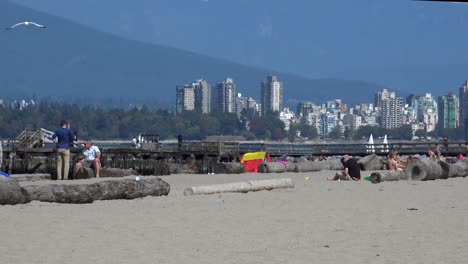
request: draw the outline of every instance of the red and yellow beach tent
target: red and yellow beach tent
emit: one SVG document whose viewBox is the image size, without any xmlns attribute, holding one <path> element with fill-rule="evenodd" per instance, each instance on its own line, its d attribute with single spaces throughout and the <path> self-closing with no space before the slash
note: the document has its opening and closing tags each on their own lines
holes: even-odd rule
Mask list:
<svg viewBox="0 0 468 264">
<path fill-rule="evenodd" d="M 250 153 L 245 153 L 242 157 L 240 162 L 245 166 L 246 172 L 258 172 L 258 166 L 265 161 L 271 161 L 271 159 L 268 154 L 265 153 L 267 152 L 248 152 Z"/>
</svg>

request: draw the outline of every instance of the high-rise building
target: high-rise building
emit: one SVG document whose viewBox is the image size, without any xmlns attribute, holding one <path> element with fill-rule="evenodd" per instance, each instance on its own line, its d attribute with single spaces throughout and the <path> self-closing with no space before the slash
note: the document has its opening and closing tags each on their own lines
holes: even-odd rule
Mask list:
<svg viewBox="0 0 468 264">
<path fill-rule="evenodd" d="M 269 75 L 266 80 L 261 83 L 261 96 L 262 114 L 265 114 L 270 111 L 273 112 L 280 112 L 283 107 L 283 85 L 275 75 Z"/>
<path fill-rule="evenodd" d="M 459 112 L 461 126 L 462 125 L 466 127 L 468 126 L 468 80 L 467 80 L 460 86 L 459 91 L 459 102 L 460 114 Z"/>
<path fill-rule="evenodd" d="M 403 98 L 396 96 L 395 92 L 390 92 L 386 89 L 383 89 L 383 91 L 377 93 L 375 98 L 375 102 L 378 109 L 379 122 L 380 126 L 384 128 L 389 129 L 400 127 L 403 123 Z"/>
<path fill-rule="evenodd" d="M 438 120 L 438 126 L 439 130 L 446 128 L 455 128 L 459 126 L 459 101 L 455 94 L 450 93 L 446 96 L 440 96 L 438 99 L 438 113 L 439 111 Z"/>
<path fill-rule="evenodd" d="M 216 99 L 216 110 L 227 113 L 237 113 L 237 97 L 236 86 L 232 78 L 227 78 L 223 81 L 217 84 Z"/>
<path fill-rule="evenodd" d="M 188 84 L 188 85 L 181 86 L 177 86 L 176 89 L 176 113 L 181 113 L 185 111 L 188 111 L 195 110 L 195 90 L 193 86 L 193 85 Z"/>
<path fill-rule="evenodd" d="M 200 112 L 206 114 L 210 112 L 211 110 L 211 88 L 207 81 L 200 79 L 193 83 L 194 90 L 195 96 L 195 109 Z"/>
<path fill-rule="evenodd" d="M 413 96 L 411 104 L 412 105 L 411 110 L 415 113 L 411 115 L 419 122 L 424 124 L 423 125 L 428 132 L 435 130 L 438 122 L 438 116 L 437 103 L 431 94 L 426 94 L 422 95 Z"/>
</svg>

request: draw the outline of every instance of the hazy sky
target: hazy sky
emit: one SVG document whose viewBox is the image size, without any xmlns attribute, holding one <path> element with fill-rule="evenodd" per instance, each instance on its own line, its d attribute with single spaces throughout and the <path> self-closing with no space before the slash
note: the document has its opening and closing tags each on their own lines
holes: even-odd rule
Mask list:
<svg viewBox="0 0 468 264">
<path fill-rule="evenodd" d="M 411 85 L 420 85 L 416 89 L 422 90 L 429 86 L 433 89 L 443 84 L 450 87 L 459 83 L 468 76 L 467 62 L 468 58 L 468 4 L 419 2 L 407 0 L 199 0 L 140 0 L 134 1 L 118 0 L 11 0 L 37 9 L 68 18 L 81 23 L 128 38 L 170 46 L 248 64 L 295 73 L 314 78 L 334 77 L 374 81 L 395 86 L 401 89 L 411 89 Z M 434 76 L 439 70 L 454 67 L 461 70 L 450 77 Z"/>
</svg>

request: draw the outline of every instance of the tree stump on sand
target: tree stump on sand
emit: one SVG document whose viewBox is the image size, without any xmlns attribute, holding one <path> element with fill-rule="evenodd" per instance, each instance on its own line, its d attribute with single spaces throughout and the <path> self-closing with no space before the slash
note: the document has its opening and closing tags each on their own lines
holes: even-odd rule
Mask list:
<svg viewBox="0 0 468 264">
<path fill-rule="evenodd" d="M 449 177 L 449 171 L 448 166 L 442 166 L 434 160 L 430 159 L 424 159 L 420 160 L 410 160 L 405 170 L 406 173 L 410 179 L 415 180 L 419 180 L 424 181 L 426 180 L 445 179 Z"/>
<path fill-rule="evenodd" d="M 278 162 L 269 162 L 263 163 L 258 166 L 258 172 L 261 173 L 275 173 L 294 172 L 296 169 L 296 164 L 291 162 L 280 162 L 276 161 Z"/>
<path fill-rule="evenodd" d="M 238 192 L 247 193 L 245 192 L 253 191 L 270 190 L 280 188 L 294 188 L 294 184 L 291 178 L 286 178 L 282 179 L 277 179 L 265 180 L 251 181 L 230 183 L 213 185 L 202 186 L 194 187 L 189 188 L 184 191 L 184 195 L 214 194 L 215 193 Z"/>
<path fill-rule="evenodd" d="M 92 179 L 80 181 L 65 181 L 45 183 L 29 183 L 22 186 L 30 196 L 31 200 L 36 200 L 44 202 L 67 203 L 79 204 L 86 203 L 91 203 L 96 200 L 132 199 L 148 196 L 156 196 L 167 195 L 170 190 L 169 184 L 157 177 L 149 176 L 145 176 L 137 180 L 133 177 L 129 178 L 107 179 Z"/>
<path fill-rule="evenodd" d="M 217 163 L 213 163 L 213 172 L 217 174 L 238 174 L 245 173 L 245 169 L 244 165 L 240 163 L 228 162 L 224 163 L 216 162 Z"/>
<path fill-rule="evenodd" d="M 0 176 L 0 205 L 9 205 L 22 204 L 30 202 L 30 198 L 28 193 L 24 190 L 16 180 L 6 177 Z"/>
<path fill-rule="evenodd" d="M 12 174 L 10 178 L 20 182 L 25 181 L 30 181 L 47 180 L 51 180 L 51 176 L 50 174 L 38 173 L 36 174 Z"/>
<path fill-rule="evenodd" d="M 368 171 L 382 170 L 384 166 L 384 164 L 383 162 L 378 155 L 374 154 L 372 154 L 359 159 L 358 163 L 361 169 L 361 170 Z"/>
<path fill-rule="evenodd" d="M 408 177 L 404 171 L 383 171 L 379 172 L 373 172 L 370 176 L 370 181 L 375 184 L 378 183 L 385 181 L 391 181 L 406 180 L 409 178 Z"/>
<path fill-rule="evenodd" d="M 113 178 L 124 177 L 134 175 L 138 175 L 138 174 L 135 170 L 131 169 L 127 169 L 109 168 L 103 167 L 105 168 L 100 168 L 100 177 L 103 178 Z M 84 179 L 95 178 L 95 174 L 93 169 L 84 166 L 80 172 L 75 173 L 75 179 Z"/>
</svg>

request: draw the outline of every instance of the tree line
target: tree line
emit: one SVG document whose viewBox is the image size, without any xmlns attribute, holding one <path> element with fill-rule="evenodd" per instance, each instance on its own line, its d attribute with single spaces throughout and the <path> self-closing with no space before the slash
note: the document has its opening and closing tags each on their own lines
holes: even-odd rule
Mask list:
<svg viewBox="0 0 468 264">
<path fill-rule="evenodd" d="M 202 140 L 209 136 L 220 135 L 231 135 L 242 136 L 247 140 L 287 140 L 293 142 L 298 140 L 297 133 L 299 129 L 302 139 L 315 139 L 319 137 L 316 127 L 301 123 L 290 125 L 289 131 L 285 131 L 285 125 L 279 118 L 277 113 L 269 113 L 260 117 L 250 115 L 243 109 L 239 119 L 236 114 L 215 112 L 208 114 L 191 111 L 176 115 L 167 110 L 151 110 L 145 106 L 131 109 L 111 108 L 52 102 L 42 102 L 21 111 L 8 108 L 0 108 L 0 138 L 15 138 L 24 128 L 43 128 L 54 131 L 58 127 L 61 120 L 67 120 L 79 138 L 106 139 L 128 139 L 138 135 L 139 133 L 158 134 L 162 140 L 167 139 L 174 139 L 181 134 L 185 139 L 194 140 Z M 344 138 L 348 140 L 368 138 L 371 133 L 376 137 L 382 137 L 386 134 L 389 138 L 410 140 L 413 136 L 410 125 L 405 125 L 394 129 L 386 129 L 376 126 L 363 126 L 355 130 L 347 127 L 343 129 L 338 126 L 331 131 L 326 138 L 335 139 Z M 452 139 L 464 139 L 464 127 L 455 129 L 448 129 L 427 133 L 423 131 L 416 131 L 416 136 L 447 136 Z"/>
</svg>

